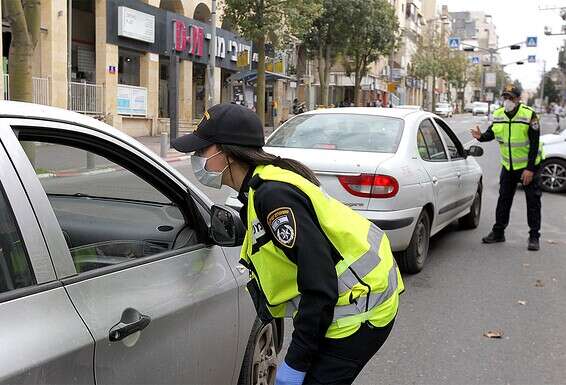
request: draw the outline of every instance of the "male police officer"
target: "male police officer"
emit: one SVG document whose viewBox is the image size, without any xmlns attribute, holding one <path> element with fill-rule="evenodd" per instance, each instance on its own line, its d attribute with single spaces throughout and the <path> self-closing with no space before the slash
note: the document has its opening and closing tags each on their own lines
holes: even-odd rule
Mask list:
<svg viewBox="0 0 566 385">
<path fill-rule="evenodd" d="M 508 224 L 513 198 L 519 181 L 523 184 L 527 202 L 527 218 L 530 229 L 528 245 L 528 250 L 539 250 L 539 243 L 541 219 L 541 200 L 540 179 L 537 173 L 540 163 L 543 158 L 542 146 L 539 142 L 540 132 L 540 126 L 538 118 L 532 109 L 520 103 L 520 93 L 516 86 L 511 84 L 506 86 L 502 95 L 505 105 L 494 112 L 492 125 L 482 134 L 478 126 L 470 131 L 472 136 L 481 142 L 486 142 L 495 139 L 499 142 L 503 168 L 501 168 L 499 197 L 496 210 L 496 221 L 491 233 L 482 239 L 484 243 L 505 242 L 504 231 Z"/>
</svg>

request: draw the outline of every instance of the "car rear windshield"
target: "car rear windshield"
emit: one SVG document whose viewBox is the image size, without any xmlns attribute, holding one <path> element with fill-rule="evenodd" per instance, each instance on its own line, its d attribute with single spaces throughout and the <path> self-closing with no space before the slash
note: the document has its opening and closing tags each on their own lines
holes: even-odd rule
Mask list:
<svg viewBox="0 0 566 385">
<path fill-rule="evenodd" d="M 284 124 L 270 137 L 266 144 L 267 146 L 296 148 L 317 149 L 393 153 L 397 151 L 403 130 L 403 119 L 381 116 L 350 114 L 315 114 L 313 115 L 301 115 Z"/>
</svg>

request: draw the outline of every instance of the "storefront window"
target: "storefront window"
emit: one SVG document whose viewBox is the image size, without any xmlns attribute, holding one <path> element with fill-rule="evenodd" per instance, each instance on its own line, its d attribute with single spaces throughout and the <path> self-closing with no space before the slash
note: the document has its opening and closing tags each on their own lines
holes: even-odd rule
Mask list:
<svg viewBox="0 0 566 385">
<path fill-rule="evenodd" d="M 140 86 L 140 53 L 123 49 L 119 49 L 118 77 L 118 83 L 123 85 Z"/>
</svg>

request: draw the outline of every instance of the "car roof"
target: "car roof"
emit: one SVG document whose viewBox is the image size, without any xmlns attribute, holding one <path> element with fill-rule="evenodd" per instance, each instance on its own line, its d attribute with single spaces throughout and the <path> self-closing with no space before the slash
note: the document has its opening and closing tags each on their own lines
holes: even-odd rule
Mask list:
<svg viewBox="0 0 566 385">
<path fill-rule="evenodd" d="M 367 115 L 383 116 L 384 117 L 400 118 L 403 119 L 409 115 L 423 112 L 416 109 L 400 108 L 392 108 L 370 107 L 347 107 L 343 108 L 336 108 L 320 109 L 306 112 L 300 115 L 332 114 L 344 114 Z"/>
</svg>

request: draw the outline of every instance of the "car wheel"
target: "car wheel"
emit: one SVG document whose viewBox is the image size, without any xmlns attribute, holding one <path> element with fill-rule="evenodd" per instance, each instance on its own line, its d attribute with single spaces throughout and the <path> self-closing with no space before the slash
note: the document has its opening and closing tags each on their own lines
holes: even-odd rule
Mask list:
<svg viewBox="0 0 566 385">
<path fill-rule="evenodd" d="M 396 254 L 397 260 L 400 270 L 406 273 L 414 274 L 421 271 L 428 255 L 430 236 L 430 219 L 427 211 L 423 209 L 418 219 L 408 249 Z"/>
<path fill-rule="evenodd" d="M 277 366 L 277 351 L 276 349 L 277 329 L 274 321 L 264 325 L 259 319 L 256 319 L 251 331 L 249 340 L 246 348 L 238 382 L 238 385 L 274 385 Z"/>
<path fill-rule="evenodd" d="M 463 217 L 459 219 L 459 224 L 460 228 L 465 229 L 474 229 L 478 227 L 480 221 L 482 202 L 482 198 L 481 189 L 479 188 L 475 195 L 475 197 L 472 203 L 470 213 Z"/>
<path fill-rule="evenodd" d="M 540 178 L 541 176 L 541 187 L 543 191 L 554 193 L 559 193 L 566 192 L 566 161 L 561 159 L 549 159 L 544 161 L 541 167 Z"/>
</svg>

